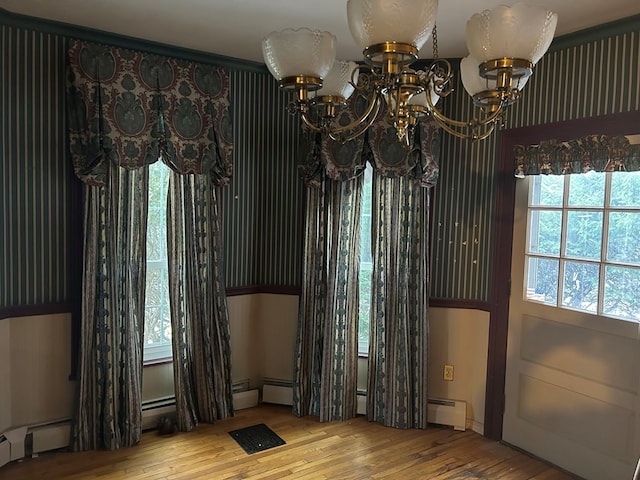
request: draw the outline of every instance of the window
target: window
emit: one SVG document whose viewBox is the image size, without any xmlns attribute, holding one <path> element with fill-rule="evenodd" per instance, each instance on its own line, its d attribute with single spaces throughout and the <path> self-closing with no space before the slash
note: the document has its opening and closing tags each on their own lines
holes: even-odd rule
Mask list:
<svg viewBox="0 0 640 480">
<path fill-rule="evenodd" d="M 358 354 L 363 355 L 368 355 L 371 293 L 372 273 L 373 266 L 371 244 L 372 212 L 372 178 L 373 170 L 370 164 L 367 163 L 362 194 L 361 221 L 360 248 L 359 296 L 359 316 L 358 339 Z"/>
<path fill-rule="evenodd" d="M 633 321 L 640 321 L 640 296 L 638 290 L 640 283 L 640 172 L 624 172 L 604 173 L 591 172 L 584 174 L 557 176 L 540 175 L 530 178 L 525 276 L 525 300 Z"/>
<path fill-rule="evenodd" d="M 147 237 L 147 262 L 144 335 L 144 362 L 172 357 L 171 344 L 171 329 L 169 303 L 168 270 L 167 257 L 166 226 L 166 210 L 169 170 L 160 160 L 149 166 L 149 195 Z"/>
</svg>

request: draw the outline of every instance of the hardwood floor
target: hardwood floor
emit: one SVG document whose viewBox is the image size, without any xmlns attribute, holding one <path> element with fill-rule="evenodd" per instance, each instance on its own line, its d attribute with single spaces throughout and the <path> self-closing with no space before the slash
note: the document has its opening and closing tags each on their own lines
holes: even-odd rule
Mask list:
<svg viewBox="0 0 640 480">
<path fill-rule="evenodd" d="M 138 480 L 253 479 L 273 480 L 292 479 L 322 479 L 341 480 L 356 479 L 503 480 L 507 479 L 568 480 L 574 477 L 502 444 L 487 439 L 471 431 L 457 432 L 447 427 L 434 426 L 426 430 L 399 430 L 368 422 L 363 416 L 344 422 L 318 423 L 316 418 L 298 418 L 292 415 L 289 407 L 263 405 L 259 407 L 238 411 L 235 417 L 210 425 L 205 423 L 190 433 L 178 433 L 172 436 L 160 436 L 154 431 L 145 432 L 139 445 L 114 451 L 68 452 L 49 452 L 32 459 L 12 463 L 0 468 L 0 479 L 15 480 L 41 478 L 79 480 L 92 479 L 111 480 L 115 479 Z M 227 432 L 258 423 L 267 423 L 287 444 L 248 456 Z"/>
</svg>

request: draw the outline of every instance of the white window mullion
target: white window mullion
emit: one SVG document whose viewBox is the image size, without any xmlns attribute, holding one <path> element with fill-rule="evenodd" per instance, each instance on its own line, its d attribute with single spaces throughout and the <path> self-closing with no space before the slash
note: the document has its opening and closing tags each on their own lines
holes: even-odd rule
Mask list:
<svg viewBox="0 0 640 480">
<path fill-rule="evenodd" d="M 564 296 L 564 278 L 565 270 L 567 230 L 568 214 L 568 202 L 570 190 L 570 179 L 569 175 L 564 175 L 564 185 L 562 207 L 562 217 L 561 234 L 559 254 L 558 279 L 558 293 L 556 306 L 561 308 Z"/>
<path fill-rule="evenodd" d="M 607 173 L 605 179 L 605 193 L 603 217 L 602 242 L 601 251 L 601 257 L 599 273 L 600 277 L 599 280 L 598 303 L 598 314 L 602 316 L 604 309 L 604 296 L 607 260 L 607 251 L 609 236 L 609 223 L 611 208 L 611 194 L 612 178 L 611 173 Z"/>
</svg>

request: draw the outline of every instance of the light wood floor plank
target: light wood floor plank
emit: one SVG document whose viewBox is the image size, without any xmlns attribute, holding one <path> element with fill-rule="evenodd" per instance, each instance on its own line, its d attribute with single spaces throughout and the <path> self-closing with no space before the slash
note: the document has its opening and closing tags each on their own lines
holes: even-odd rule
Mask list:
<svg viewBox="0 0 640 480">
<path fill-rule="evenodd" d="M 457 432 L 450 428 L 435 426 L 426 430 L 399 430 L 368 422 L 363 416 L 344 422 L 319 423 L 314 417 L 298 418 L 292 415 L 290 407 L 263 405 L 259 407 L 238 411 L 235 417 L 211 425 L 203 424 L 190 433 L 179 433 L 169 437 L 160 436 L 153 432 L 145 432 L 139 445 L 111 452 L 105 451 L 72 453 L 68 452 L 51 452 L 0 468 L 0 480 L 29 480 L 36 478 L 75 480 L 231 480 L 243 479 L 268 480 L 323 480 L 405 479 L 412 480 L 573 480 L 577 478 L 547 464 L 499 443 L 489 440 L 471 431 Z M 258 423 L 265 423 L 286 441 L 285 445 L 251 455 L 247 454 L 227 432 Z"/>
</svg>

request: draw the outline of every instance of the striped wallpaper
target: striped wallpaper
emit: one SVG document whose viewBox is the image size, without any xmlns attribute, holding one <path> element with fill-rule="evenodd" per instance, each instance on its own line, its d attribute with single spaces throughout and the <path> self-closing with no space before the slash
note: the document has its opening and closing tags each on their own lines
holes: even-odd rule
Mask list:
<svg viewBox="0 0 640 480">
<path fill-rule="evenodd" d="M 514 128 L 630 111 L 640 110 L 640 17 L 634 17 L 597 30 L 600 38 L 584 41 L 585 35 L 574 35 L 558 39 L 536 67 L 533 75 L 524 89 L 522 98 L 508 110 L 505 128 Z M 443 137 L 439 182 L 434 191 L 434 206 L 431 293 L 432 298 L 474 300 L 488 302 L 491 297 L 492 254 L 495 223 L 496 171 L 499 159 L 499 135 L 494 135 L 485 141 L 473 142 L 456 139 L 445 133 Z M 459 80 L 452 98 L 445 99 L 446 113 L 455 118 L 472 118 L 471 104 Z"/>
<path fill-rule="evenodd" d="M 272 287 L 298 287 L 300 283 L 302 200 L 302 184 L 297 174 L 296 160 L 297 134 L 300 128 L 297 117 L 288 114 L 284 109 L 290 100 L 287 94 L 279 89 L 276 82 L 270 74 L 234 70 L 231 74 L 231 100 L 234 118 L 234 135 L 235 139 L 234 172 L 231 185 L 223 190 L 224 240 L 227 252 L 227 287 L 267 286 Z"/>
<path fill-rule="evenodd" d="M 0 161 L 0 307 L 67 302 L 69 295 L 69 272 L 72 223 L 70 215 L 73 188 L 71 166 L 65 157 L 65 130 L 63 100 L 65 46 L 63 38 L 51 34 L 0 26 L 0 61 L 2 72 L 0 79 L 0 126 L 1 130 Z"/>
<path fill-rule="evenodd" d="M 0 15 L 0 62 L 2 70 L 0 81 L 0 308 L 69 302 L 75 251 L 71 247 L 76 220 L 73 210 L 77 186 L 67 159 L 63 108 L 65 42 L 70 35 L 61 27 L 43 29 L 41 21 L 33 28 Z M 302 187 L 295 170 L 298 120 L 285 112 L 288 99 L 264 68 L 226 61 L 224 66 L 230 69 L 235 144 L 233 181 L 221 194 L 227 282 L 227 288 L 270 287 L 294 289 L 299 286 L 301 249 Z M 433 237 L 431 287 L 432 297 L 487 302 L 491 298 L 492 257 L 499 134 L 481 142 L 462 141 L 443 133 L 439 182 L 434 191 Z M 520 101 L 509 110 L 506 126 L 511 128 L 640 109 L 640 16 L 592 34 L 559 39 L 539 64 Z M 469 118 L 471 103 L 458 80 L 455 93 L 444 101 L 445 113 L 456 118 Z M 113 38 L 121 47 L 124 40 Z M 108 36 L 100 40 L 111 43 Z M 164 54 L 177 56 L 172 50 Z"/>
</svg>

